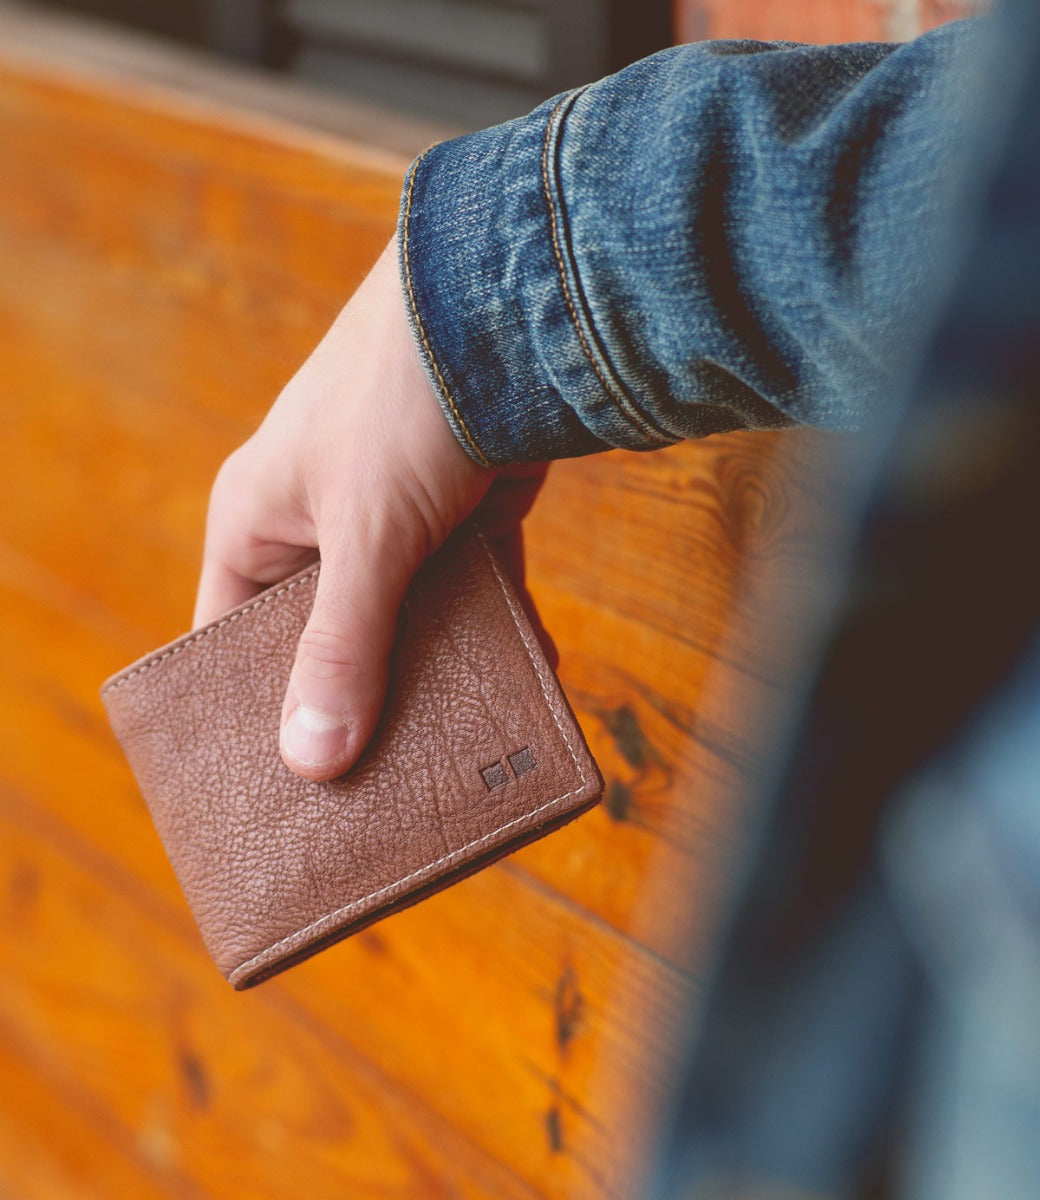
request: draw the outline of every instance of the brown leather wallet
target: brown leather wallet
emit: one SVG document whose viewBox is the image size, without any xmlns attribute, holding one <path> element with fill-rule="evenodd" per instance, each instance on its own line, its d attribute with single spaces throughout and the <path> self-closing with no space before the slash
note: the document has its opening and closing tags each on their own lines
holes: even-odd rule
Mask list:
<svg viewBox="0 0 1040 1200">
<path fill-rule="evenodd" d="M 331 783 L 311 783 L 290 772 L 279 757 L 278 736 L 282 700 L 299 637 L 312 607 L 319 567 L 305 570 L 206 626 L 147 656 L 106 682 L 102 697 L 202 935 L 219 969 L 237 990 L 252 986 L 392 912 L 409 906 L 571 819 L 598 801 L 603 783 L 586 743 L 508 579 L 479 531 L 459 531 L 420 569 L 403 605 L 384 716 L 373 741 L 355 768 Z"/>
</svg>

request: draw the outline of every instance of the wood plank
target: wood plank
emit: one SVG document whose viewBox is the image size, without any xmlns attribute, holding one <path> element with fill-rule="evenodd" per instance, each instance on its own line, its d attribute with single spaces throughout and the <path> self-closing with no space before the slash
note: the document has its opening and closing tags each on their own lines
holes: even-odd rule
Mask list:
<svg viewBox="0 0 1040 1200">
<path fill-rule="evenodd" d="M 79 1096 L 71 1097 L 63 1082 L 55 1079 L 24 1058 L 25 1045 L 0 1026 L 0 1077 L 7 1102 L 0 1104 L 0 1196 L 14 1200 L 104 1200 L 115 1195 L 144 1200 L 167 1200 L 171 1197 L 200 1197 L 203 1193 L 188 1181 L 178 1180 L 174 1187 L 157 1179 L 151 1165 L 128 1152 L 105 1117 L 81 1103 Z"/>
<path fill-rule="evenodd" d="M 653 849 L 715 859 L 727 843 L 728 794 L 739 792 L 753 766 L 754 724 L 735 713 L 710 713 L 722 638 L 735 643 L 729 655 L 750 690 L 767 671 L 769 641 L 757 625 L 742 642 L 729 630 L 740 585 L 735 564 L 762 572 L 771 562 L 797 588 L 817 537 L 806 519 L 767 522 L 763 531 L 744 528 L 757 512 L 789 512 L 806 464 L 780 458 L 771 478 L 755 455 L 757 440 L 744 436 L 655 456 L 619 455 L 554 467 L 545 500 L 534 512 L 528 537 L 532 588 L 563 651 L 561 673 L 611 782 L 609 806 L 586 819 L 597 854 L 561 863 L 555 838 L 524 853 L 523 862 L 543 865 L 541 875 L 619 928 L 637 932 L 627 920 Z M 192 380 L 172 400 L 149 403 L 82 384 L 82 357 L 73 356 L 74 370 L 47 354 L 48 337 L 33 338 L 18 325 L 7 371 L 16 402 L 0 409 L 0 431 L 7 443 L 23 448 L 8 466 L 10 494 L 34 497 L 30 503 L 7 505 L 0 522 L 19 554 L 9 572 L 26 577 L 26 559 L 40 564 L 39 594 L 63 581 L 70 611 L 85 597 L 119 635 L 110 657 L 98 656 L 80 702 L 93 703 L 93 683 L 115 667 L 182 629 L 190 609 L 209 478 L 233 439 L 204 425 L 208 396 L 204 379 Z M 678 921 L 690 903 L 677 889 L 661 935 L 643 927 L 637 934 L 661 954 L 678 942 Z M 583 539 L 571 536 L 569 513 L 584 510 Z M 824 502 L 811 494 L 801 500 L 803 514 L 815 504 L 818 527 Z M 650 490 L 668 471 L 674 492 Z M 614 819 L 623 808 L 630 818 L 624 829 Z M 26 653 L 30 642 L 22 638 L 12 654 Z M 96 287 L 107 309 L 112 293 Z M 717 514 L 736 513 L 728 525 Z"/>
<path fill-rule="evenodd" d="M 578 856 L 568 840 L 552 839 L 523 853 L 519 860 L 597 915 L 665 955 L 682 942 L 683 919 L 695 915 L 710 933 L 710 880 L 692 872 L 694 906 L 681 888 L 666 897 L 668 920 L 659 905 L 637 907 L 650 856 L 665 855 L 678 873 L 724 861 L 732 806 L 753 765 L 754 723 L 730 712 L 711 715 L 719 693 L 707 685 L 718 662 L 704 646 L 688 645 L 687 622 L 704 642 L 726 633 L 716 610 L 733 602 L 735 582 L 695 592 L 641 621 L 637 612 L 646 594 L 642 577 L 669 561 L 722 561 L 724 550 L 653 535 L 677 523 L 676 513 L 645 500 L 640 507 L 642 559 L 626 566 L 620 555 L 637 540 L 607 514 L 590 513 L 585 525 L 590 551 L 573 546 L 569 567 L 553 562 L 554 548 L 566 544 L 566 514 L 580 503 L 580 470 L 591 474 L 591 464 L 567 464 L 533 517 L 532 587 L 563 650 L 562 676 L 609 778 L 608 805 L 582 822 L 587 831 Z M 91 654 L 76 700 L 78 708 L 99 720 L 94 685 L 110 670 L 177 631 L 191 603 L 209 465 L 218 461 L 220 441 L 193 427 L 191 409 L 148 410 L 155 431 L 134 431 L 132 408 L 124 415 L 103 396 L 77 396 L 70 376 L 36 387 L 40 369 L 34 365 L 25 392 L 38 398 L 0 411 L 6 441 L 24 449 L 10 464 L 11 494 L 31 495 L 40 476 L 49 484 L 31 504 L 8 505 L 2 519 L 9 541 L 0 555 L 0 572 L 23 589 L 31 585 L 35 605 L 50 603 L 90 623 L 90 637 L 61 651 L 72 662 Z M 36 686 L 41 642 L 50 646 L 47 619 L 13 635 L 7 664 L 21 696 Z M 725 460 L 720 449 L 687 448 L 683 455 L 699 473 Z M 24 779 L 35 769 L 34 742 L 28 738 L 13 753 Z M 28 350 L 23 366 L 47 361 L 41 347 L 19 341 Z M 56 397 L 46 422 L 40 420 L 44 395 Z M 166 445 L 184 446 L 174 462 L 165 456 Z M 803 559 L 793 555 L 788 570 L 796 579 Z M 96 653 L 102 635 L 110 638 L 111 652 Z M 750 670 L 762 673 L 762 654 L 750 661 Z M 636 461 L 631 469 L 649 470 L 650 462 Z M 78 463 L 74 472 L 61 468 L 66 459 Z M 60 675 L 63 658 L 54 658 L 52 670 Z M 617 478 L 625 464 L 610 462 Z"/>
<path fill-rule="evenodd" d="M 275 234 L 264 270 L 279 274 L 274 324 L 258 329 L 253 304 L 223 309 L 220 288 L 183 288 L 200 274 L 193 264 L 219 253 L 247 296 L 260 293 L 248 231 L 218 224 L 215 232 L 175 245 L 182 271 L 174 277 L 152 270 L 148 238 L 190 223 L 183 213 L 155 217 L 150 198 L 166 185 L 127 186 L 134 223 L 158 222 L 159 232 L 120 235 L 137 248 L 112 258 L 110 243 L 90 241 L 91 214 L 69 221 L 45 220 L 46 202 L 31 206 L 37 226 L 8 217 L 7 257 L 13 268 L 0 279 L 0 312 L 11 338 L 8 372 L 12 402 L 0 412 L 3 439 L 24 449 L 13 461 L 7 486 L 33 503 L 8 506 L 1 519 L 11 543 L 131 630 L 147 629 L 147 636 L 127 639 L 106 665 L 112 667 L 181 630 L 191 604 L 208 484 L 220 460 L 249 430 L 341 298 L 333 280 L 306 315 L 295 302 L 317 284 L 284 235 L 294 205 L 311 205 L 320 173 L 350 176 L 341 163 L 317 166 L 308 158 L 306 174 L 264 211 Z M 551 613 L 551 628 L 573 640 L 563 668 L 599 753 L 611 770 L 611 806 L 590 818 L 606 858 L 578 861 L 563 876 L 555 839 L 524 856 L 542 875 L 619 928 L 645 938 L 656 952 L 668 954 L 691 903 L 677 890 L 662 931 L 627 921 L 657 842 L 671 855 L 678 821 L 710 835 L 695 842 L 717 861 L 729 812 L 702 776 L 739 791 L 753 733 L 729 741 L 730 764 L 686 751 L 692 712 L 708 727 L 704 687 L 734 608 L 741 572 L 773 559 L 797 579 L 811 531 L 785 519 L 802 469 L 777 452 L 777 439 L 743 437 L 646 456 L 620 454 L 557 466 L 531 524 L 532 587 L 536 595 L 572 597 Z M 96 111 L 67 100 L 71 111 L 54 113 L 36 141 L 59 157 L 75 142 L 84 154 L 94 127 L 108 135 L 111 104 Z M 352 210 L 327 217 L 319 238 L 336 246 L 365 241 Z M 271 156 L 253 146 L 248 171 L 236 167 L 225 187 L 254 192 Z M 188 144 L 182 121 L 175 132 L 214 176 L 224 171 L 211 130 L 201 130 L 199 147 Z M 163 158 L 148 135 L 155 118 L 135 129 L 134 151 L 150 163 Z M 617 740 L 639 735 L 650 771 L 628 761 Z M 22 193 L 44 193 L 55 164 L 22 180 Z M 760 647 L 736 645 L 752 678 L 763 670 Z M 659 800 L 630 805 L 635 775 Z M 569 513 L 586 512 L 585 539 L 574 539 Z M 352 282 L 364 268 L 345 258 L 341 275 Z M 589 888 L 588 880 L 627 880 L 627 887 Z M 625 807 L 633 819 L 618 830 L 609 819 Z M 107 314 L 101 324 L 81 320 L 90 309 Z M 162 561 L 162 596 L 156 594 L 156 554 Z M 626 667 L 635 651 L 641 667 L 638 681 Z M 678 837 L 679 856 L 690 856 L 691 839 Z M 287 243 L 289 265 L 274 266 Z M 385 230 L 366 242 L 373 255 Z M 177 164 L 163 160 L 174 182 Z M 664 821 L 646 822 L 660 808 Z M 48 83 L 45 102 L 57 103 Z"/>
<path fill-rule="evenodd" d="M 612 1109 L 641 1097 L 640 1111 L 656 1111 L 664 1101 L 659 1066 L 666 1062 L 691 994 L 685 980 L 617 935 L 582 918 L 575 905 L 533 888 L 524 873 L 489 871 L 266 986 L 293 995 L 308 1024 L 353 1047 L 483 1147 L 549 1195 L 604 1195 L 593 1167 L 620 1178 L 630 1168 L 631 1143 L 612 1138 Z M 99 888 L 129 893 L 132 908 L 178 939 L 195 972 L 223 990 L 204 952 L 132 781 L 96 709 L 93 687 L 105 649 L 91 629 L 53 606 L 8 591 L 0 593 L 5 622 L 1 650 L 9 667 L 0 699 L 0 721 L 19 732 L 1 768 L 9 786 L 31 793 L 38 818 L 73 839 Z M 101 955 L 77 932 L 66 946 L 51 932 L 33 937 L 26 948 L 58 972 L 87 975 Z M 575 881 L 615 867 L 587 861 L 580 824 L 556 838 L 559 853 L 587 863 Z M 75 1059 L 77 1047 L 58 1029 L 20 1031 L 26 1041 L 62 1045 L 62 1057 Z M 34 981 L 32 964 L 13 961 L 13 976 Z M 42 1013 L 51 1008 L 46 986 L 33 986 Z M 612 1080 L 591 1090 L 588 1080 L 601 1071 Z M 59 747 L 40 773 L 43 746 Z M 449 1092 L 438 1084 L 447 1077 L 467 1084 Z M 99 928 L 111 931 L 115 918 L 103 912 Z M 159 934 L 135 934 L 135 942 L 156 943 Z M 356 978 L 366 981 L 356 992 L 347 982 Z M 59 881 L 67 871 L 46 869 Z M 67 1023 L 73 1035 L 83 1021 Z M 92 1007 L 89 994 L 77 1002 Z"/>
<path fill-rule="evenodd" d="M 18 1059 L 4 1091 L 19 1104 L 2 1104 L 8 1126 L 30 1103 L 42 1109 L 32 1128 L 48 1128 L 60 1153 L 46 1157 L 89 1177 L 85 1195 L 280 1196 L 496 1197 L 531 1200 L 534 1194 L 378 1072 L 323 1031 L 289 1015 L 275 992 L 242 1002 L 212 970 L 201 971 L 200 956 L 141 903 L 141 888 L 34 809 L 32 800 L 0 785 L 0 901 L 5 930 L 5 983 L 0 992 L 0 1058 Z M 69 1129 L 44 1116 L 48 1091 L 54 1112 L 69 1114 Z M 122 1189 L 135 1168 L 148 1183 L 142 1191 Z M 93 1126 L 98 1142 L 90 1154 L 83 1126 Z"/>
<path fill-rule="evenodd" d="M 697 994 L 696 983 L 771 714 L 785 698 L 798 614 L 812 610 L 841 458 L 833 438 L 735 436 L 649 455 L 613 454 L 556 466 L 528 527 L 531 588 L 561 649 L 561 676 L 608 779 L 607 803 L 571 827 L 244 996 L 232 994 L 211 966 L 100 708 L 95 689 L 107 673 L 184 628 L 192 602 L 209 484 L 220 461 L 251 430 L 366 270 L 392 229 L 404 158 L 185 95 L 182 85 L 105 65 L 105 55 L 46 54 L 0 36 L 0 139 L 5 147 L 5 185 L 0 191 L 0 436 L 9 452 L 0 489 L 0 717 L 6 732 L 0 775 L 0 904 L 8 905 L 0 1009 L 0 1149 L 14 1152 L 0 1185 L 39 1174 L 60 1195 L 345 1195 L 602 1198 L 636 1194 L 676 1046 Z M 67 1129 L 48 1115 L 48 1093 L 69 1107 Z"/>
<path fill-rule="evenodd" d="M 660 1065 L 666 1061 L 692 994 L 690 984 L 667 966 L 595 923 L 550 891 L 534 888 L 524 871 L 488 871 L 248 995 L 284 993 L 295 1001 L 283 1042 L 301 1022 L 330 1036 L 336 1056 L 348 1045 L 472 1138 L 547 1195 L 611 1195 L 598 1172 L 617 1178 L 630 1169 L 631 1142 L 616 1142 L 612 1112 L 640 1097 L 640 1112 L 657 1111 L 664 1099 Z M 75 928 L 30 929 L 25 945 L 5 948 L 11 977 L 27 987 L 41 1014 L 49 1014 L 62 976 L 88 976 L 127 942 L 130 954 L 148 946 L 149 971 L 156 968 L 151 947 L 174 939 L 208 994 L 227 991 L 204 952 L 141 802 L 90 696 L 101 646 L 64 614 L 8 591 L 0 593 L 6 633 L 0 648 L 11 669 L 0 697 L 0 722 L 20 732 L 1 769 L 8 790 L 4 845 L 16 845 L 22 824 L 57 844 L 87 872 L 100 896 L 73 903 L 91 914 L 92 938 Z M 60 1012 L 53 1028 L 21 1028 L 19 1038 L 60 1048 L 62 1059 L 77 1059 L 76 1035 L 97 1007 L 89 991 L 70 1006 L 87 1010 L 73 1021 Z M 109 894 L 122 899 L 148 931 L 125 930 L 101 901 Z M 59 886 L 72 868 L 46 864 L 44 848 L 26 857 Z M 72 662 L 86 668 L 77 688 L 58 689 Z M 144 1022 L 155 1020 L 156 995 L 134 1004 Z M 561 832 L 560 853 L 569 839 L 582 857 L 580 825 Z M 23 791 L 32 794 L 33 822 L 15 800 Z M 60 747 L 40 773 L 40 746 Z M 116 939 L 117 948 L 94 945 L 104 935 Z M 108 1029 L 114 1045 L 120 1044 L 120 1028 Z M 440 1086 L 446 1078 L 460 1081 L 453 1090 Z M 592 1089 L 591 1078 L 608 1078 Z"/>
<path fill-rule="evenodd" d="M 849 440 L 801 431 L 796 435 L 735 435 L 646 455 L 616 454 L 553 466 L 545 496 L 530 517 L 526 536 L 532 592 L 561 650 L 560 674 L 607 779 L 606 801 L 596 821 L 585 822 L 585 856 L 570 867 L 561 844 L 550 839 L 523 852 L 525 866 L 655 952 L 688 967 L 701 961 L 716 926 L 716 900 L 743 822 L 750 785 L 769 760 L 773 742 L 762 733 L 791 702 L 791 664 L 804 654 L 811 616 L 826 591 L 825 550 L 833 519 L 833 502 L 850 448 Z M 573 514 L 581 512 L 580 536 L 576 536 Z"/>
<path fill-rule="evenodd" d="M 22 1043 L 47 1049 L 46 1069 L 69 1063 L 81 1079 L 94 1079 L 103 1057 L 119 1045 L 122 1069 L 106 1081 L 105 1102 L 132 1105 L 119 1118 L 137 1129 L 143 1117 L 131 1098 L 150 1091 L 167 1095 L 170 1079 L 154 1077 L 152 1059 L 171 1036 L 164 1013 L 171 997 L 191 994 L 207 1038 L 199 1069 L 216 1076 L 234 1074 L 255 1045 L 284 1047 L 284 1070 L 306 1076 L 310 1063 L 299 1043 L 304 1029 L 318 1038 L 346 1084 L 364 1058 L 474 1143 L 486 1148 L 544 1195 L 614 1195 L 629 1166 L 630 1146 L 616 1143 L 614 1111 L 638 1097 L 641 1111 L 662 1101 L 659 1068 L 680 1032 L 688 985 L 662 964 L 631 953 L 623 943 L 582 922 L 550 895 L 535 895 L 523 879 L 485 873 L 379 929 L 359 936 L 245 999 L 235 999 L 213 971 L 193 931 L 155 902 L 141 881 L 6 785 L 0 793 L 6 877 L 15 928 L 4 949 L 10 975 L 0 994 L 0 1013 Z M 191 1128 L 177 1134 L 185 1154 L 200 1152 L 203 1129 Z M 291 1092 L 273 1103 L 288 1117 L 305 1101 Z"/>
</svg>

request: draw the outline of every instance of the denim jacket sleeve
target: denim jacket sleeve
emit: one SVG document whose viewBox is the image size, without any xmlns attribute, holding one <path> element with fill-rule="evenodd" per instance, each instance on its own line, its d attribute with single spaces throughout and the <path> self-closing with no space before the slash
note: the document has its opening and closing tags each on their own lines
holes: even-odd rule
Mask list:
<svg viewBox="0 0 1040 1200">
<path fill-rule="evenodd" d="M 435 146 L 414 162 L 404 184 L 399 229 L 402 276 L 417 342 L 450 424 L 470 455 L 482 465 L 565 457 L 612 447 L 646 449 L 726 430 L 808 423 L 830 428 L 856 428 L 899 374 L 907 336 L 928 294 L 938 212 L 962 131 L 953 99 L 974 51 L 976 20 L 951 24 L 907 44 L 808 45 L 724 41 L 680 46 L 650 57 L 602 81 L 549 100 L 524 118 Z"/>
</svg>

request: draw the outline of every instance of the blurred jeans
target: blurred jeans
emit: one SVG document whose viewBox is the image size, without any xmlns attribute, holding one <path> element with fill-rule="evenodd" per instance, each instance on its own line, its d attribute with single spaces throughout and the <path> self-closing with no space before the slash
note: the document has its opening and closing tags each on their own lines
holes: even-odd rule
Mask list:
<svg viewBox="0 0 1040 1200">
<path fill-rule="evenodd" d="M 836 598 L 818 675 L 806 682 L 802 727 L 763 797 L 758 832 L 748 850 L 654 1183 L 653 1196 L 900 1195 L 919 1200 L 1024 1200 L 1040 1193 L 1040 565 L 1040 4 L 1012 0 L 997 18 L 953 24 L 906 45 L 824 47 L 725 41 L 674 48 L 542 106 L 526 118 L 432 148 L 412 166 L 401 201 L 401 269 L 418 344 L 450 425 L 472 458 L 490 464 L 563 457 L 615 446 L 645 449 L 725 430 L 804 424 L 875 431 L 861 481 L 850 481 L 847 593 Z"/>
<path fill-rule="evenodd" d="M 767 805 L 744 873 L 681 1090 L 677 1118 L 662 1155 L 654 1197 L 811 1195 L 900 1196 L 921 1200 L 1018 1200 L 1040 1196 L 1040 558 L 1036 545 L 1040 510 L 1040 6 L 1023 2 L 1005 8 L 999 70 L 985 91 L 969 211 L 947 302 L 901 416 L 886 430 L 880 464 L 851 544 L 848 594 L 838 599 L 822 668 L 811 684 L 802 727 Z"/>
</svg>

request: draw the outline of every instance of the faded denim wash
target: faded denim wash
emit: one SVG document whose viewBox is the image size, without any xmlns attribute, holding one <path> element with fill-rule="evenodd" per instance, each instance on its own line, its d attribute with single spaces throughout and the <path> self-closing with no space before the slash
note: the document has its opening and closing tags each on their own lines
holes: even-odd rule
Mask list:
<svg viewBox="0 0 1040 1200">
<path fill-rule="evenodd" d="M 414 164 L 404 187 L 399 228 L 403 277 L 422 353 L 452 428 L 475 461 L 492 464 L 573 456 L 614 446 L 647 449 L 720 431 L 808 423 L 834 429 L 858 428 L 901 376 L 908 338 L 931 294 L 939 211 L 950 192 L 950 175 L 963 160 L 964 122 L 954 119 L 972 68 L 976 22 L 957 22 L 904 46 L 873 44 L 828 47 L 727 41 L 680 46 L 660 53 L 588 87 L 549 100 L 527 117 L 433 147 Z"/>
</svg>

